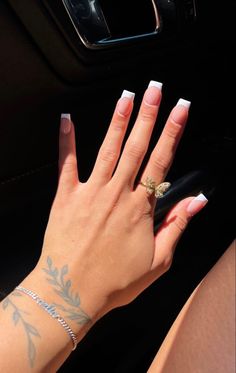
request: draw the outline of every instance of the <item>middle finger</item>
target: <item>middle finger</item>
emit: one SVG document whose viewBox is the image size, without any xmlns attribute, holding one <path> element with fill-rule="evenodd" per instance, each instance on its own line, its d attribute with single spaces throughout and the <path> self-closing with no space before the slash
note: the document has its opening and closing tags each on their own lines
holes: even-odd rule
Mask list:
<svg viewBox="0 0 236 373">
<path fill-rule="evenodd" d="M 128 186 L 132 191 L 134 182 L 144 157 L 147 150 L 160 105 L 162 83 L 151 81 L 144 95 L 137 119 L 129 137 L 126 143 L 116 171 L 113 177 L 114 181 L 120 184 Z"/>
</svg>

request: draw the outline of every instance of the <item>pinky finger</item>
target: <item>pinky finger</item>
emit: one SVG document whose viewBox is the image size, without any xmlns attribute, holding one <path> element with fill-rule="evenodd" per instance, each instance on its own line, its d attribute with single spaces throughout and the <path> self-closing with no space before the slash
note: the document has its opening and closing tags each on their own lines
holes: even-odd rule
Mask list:
<svg viewBox="0 0 236 373">
<path fill-rule="evenodd" d="M 207 198 L 202 194 L 200 194 L 196 197 L 190 197 L 185 199 L 181 201 L 168 213 L 163 222 L 158 232 L 155 237 L 155 249 L 153 261 L 152 266 L 152 270 L 163 268 L 163 272 L 169 269 L 171 264 L 175 249 L 176 246 L 183 233 L 192 217 L 198 213 L 208 202 Z"/>
<path fill-rule="evenodd" d="M 78 183 L 78 178 L 77 161 L 76 152 L 75 135 L 74 128 L 73 124 L 71 120 L 70 114 L 61 114 L 61 121 L 59 139 L 59 165 L 58 163 L 59 170 L 58 193 L 63 192 L 68 192 L 74 188 Z"/>
</svg>

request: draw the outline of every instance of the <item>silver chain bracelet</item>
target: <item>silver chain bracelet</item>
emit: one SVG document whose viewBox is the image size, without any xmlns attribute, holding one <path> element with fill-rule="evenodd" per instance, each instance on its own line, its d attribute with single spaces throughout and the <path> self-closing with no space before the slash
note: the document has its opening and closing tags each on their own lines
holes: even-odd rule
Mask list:
<svg viewBox="0 0 236 373">
<path fill-rule="evenodd" d="M 54 306 L 49 304 L 40 298 L 36 293 L 21 286 L 18 286 L 14 289 L 26 294 L 34 300 L 35 300 L 38 305 L 45 310 L 48 314 L 59 322 L 65 330 L 71 339 L 73 344 L 73 346 L 72 351 L 76 349 L 78 342 L 76 335 L 64 319 L 64 318 L 59 315 L 56 310 Z"/>
</svg>

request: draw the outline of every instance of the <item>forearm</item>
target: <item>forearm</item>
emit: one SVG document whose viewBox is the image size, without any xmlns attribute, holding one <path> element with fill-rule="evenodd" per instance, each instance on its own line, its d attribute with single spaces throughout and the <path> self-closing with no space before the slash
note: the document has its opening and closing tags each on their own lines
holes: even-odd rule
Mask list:
<svg viewBox="0 0 236 373">
<path fill-rule="evenodd" d="M 73 348 L 73 342 L 65 328 L 33 299 L 22 291 L 15 290 L 0 303 L 1 344 L 0 345 L 0 371 L 9 372 L 15 371 L 16 367 L 18 372 L 54 372 L 60 367 L 70 354 Z M 51 265 L 44 268 L 37 267 L 20 285 L 25 288 L 30 290 L 37 294 L 42 300 L 55 307 L 56 312 L 62 317 L 74 332 L 78 342 L 82 339 L 92 324 L 92 320 L 81 307 L 82 303 L 70 279 L 66 266 L 64 266 L 64 270 L 56 268 L 52 262 Z"/>
<path fill-rule="evenodd" d="M 14 372 L 17 366 L 18 372 L 31 372 L 50 371 L 55 372 L 69 354 L 71 350 L 69 338 L 68 341 L 63 334 L 63 330 L 59 329 L 60 325 L 58 324 L 45 313 L 25 295 L 15 295 L 19 292 L 14 292 L 5 298 L 1 304 L 0 316 L 1 330 L 0 361 L 0 371 L 9 372 Z M 48 368 L 59 353 L 63 360 L 55 362 L 54 369 Z"/>
</svg>

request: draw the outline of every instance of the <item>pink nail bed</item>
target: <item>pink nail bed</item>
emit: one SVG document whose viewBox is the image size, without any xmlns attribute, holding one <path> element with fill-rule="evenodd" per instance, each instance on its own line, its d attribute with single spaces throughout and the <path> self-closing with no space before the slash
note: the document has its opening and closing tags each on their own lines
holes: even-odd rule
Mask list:
<svg viewBox="0 0 236 373">
<path fill-rule="evenodd" d="M 204 194 L 201 193 L 191 201 L 187 208 L 187 212 L 188 212 L 190 216 L 194 216 L 196 214 L 207 204 L 208 200 L 204 195 Z"/>
<path fill-rule="evenodd" d="M 148 88 L 145 93 L 144 98 L 145 103 L 149 105 L 154 105 L 154 106 L 159 104 L 161 97 L 162 83 L 154 81 L 150 81 Z"/>
<path fill-rule="evenodd" d="M 61 114 L 61 130 L 64 134 L 68 134 L 71 130 L 71 118 L 70 114 Z"/>
<path fill-rule="evenodd" d="M 123 116 L 126 116 L 130 113 L 131 109 L 131 103 L 134 99 L 135 95 L 134 93 L 126 90 L 125 89 L 122 93 L 120 100 L 118 101 L 117 110 L 119 114 Z"/>
<path fill-rule="evenodd" d="M 179 99 L 177 103 L 172 112 L 171 116 L 173 120 L 177 123 L 181 124 L 181 123 L 186 121 L 186 109 L 189 110 L 191 103 L 191 102 L 181 98 L 182 99 Z"/>
</svg>

